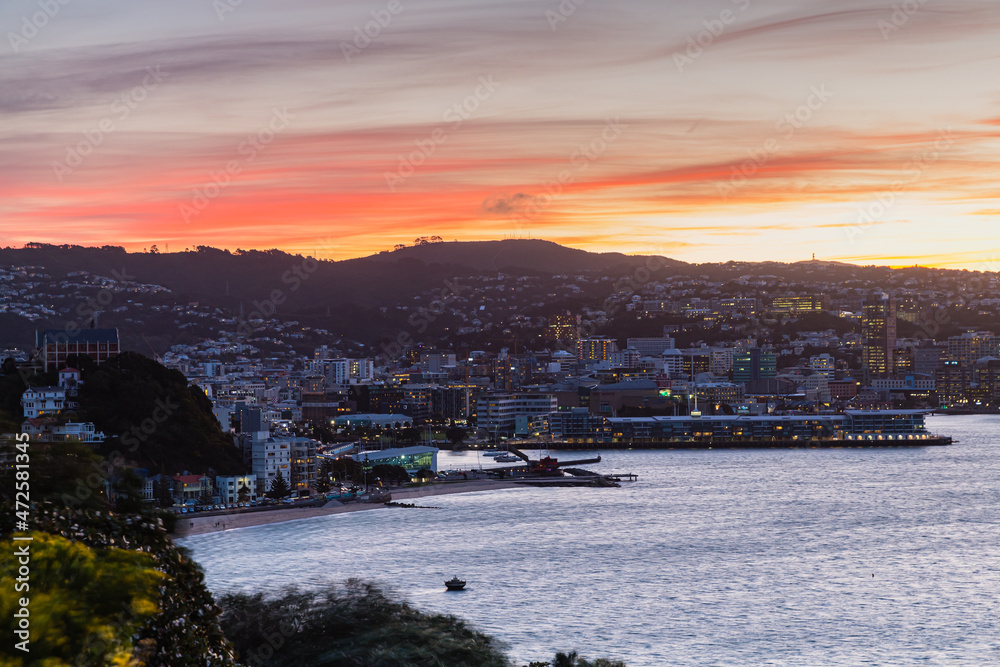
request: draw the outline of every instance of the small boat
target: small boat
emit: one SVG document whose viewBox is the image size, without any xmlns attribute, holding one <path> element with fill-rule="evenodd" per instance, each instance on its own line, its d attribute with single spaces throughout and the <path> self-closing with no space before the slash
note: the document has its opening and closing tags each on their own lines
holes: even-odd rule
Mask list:
<svg viewBox="0 0 1000 667">
<path fill-rule="evenodd" d="M 501 455 L 505 452 L 501 451 L 503 450 L 493 449 L 482 450 L 482 455 L 493 457 Z"/>
<path fill-rule="evenodd" d="M 445 582 L 448 591 L 458 591 L 463 590 L 466 584 L 466 581 L 459 579 L 457 576 Z"/>
<path fill-rule="evenodd" d="M 495 461 L 500 462 L 516 462 L 520 460 L 518 457 L 510 454 L 504 454 L 494 458 Z"/>
</svg>

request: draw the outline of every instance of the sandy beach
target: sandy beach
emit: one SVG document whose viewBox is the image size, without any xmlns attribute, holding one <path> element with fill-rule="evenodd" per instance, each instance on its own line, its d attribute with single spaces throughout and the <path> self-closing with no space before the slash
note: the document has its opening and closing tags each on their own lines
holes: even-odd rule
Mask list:
<svg viewBox="0 0 1000 667">
<path fill-rule="evenodd" d="M 216 514 L 204 516 L 179 516 L 174 537 L 180 538 L 221 531 L 357 511 L 385 508 L 383 503 L 349 503 L 327 507 L 278 507 L 264 511 L 242 512 L 234 511 L 230 514 Z M 490 480 L 474 480 L 459 482 L 448 482 L 408 488 L 392 489 L 392 500 L 402 502 L 433 496 L 514 488 L 522 486 L 512 481 Z"/>
</svg>

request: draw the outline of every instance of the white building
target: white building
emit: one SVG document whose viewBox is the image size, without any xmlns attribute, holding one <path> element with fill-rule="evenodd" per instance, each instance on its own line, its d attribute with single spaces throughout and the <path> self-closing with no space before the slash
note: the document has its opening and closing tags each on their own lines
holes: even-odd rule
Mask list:
<svg viewBox="0 0 1000 667">
<path fill-rule="evenodd" d="M 828 352 L 823 354 L 810 357 L 810 366 L 816 373 L 829 379 L 833 379 L 835 375 L 835 360 Z"/>
<path fill-rule="evenodd" d="M 564 350 L 556 350 L 551 356 L 551 362 L 548 366 L 548 372 L 553 373 L 568 373 L 573 371 L 576 367 L 578 360 L 576 355 Z"/>
<path fill-rule="evenodd" d="M 374 376 L 374 362 L 369 359 L 356 359 L 337 358 L 333 359 L 324 359 L 316 362 L 317 370 L 323 374 L 328 385 L 345 385 L 360 382 L 367 382 L 372 380 Z"/>
<path fill-rule="evenodd" d="M 28 388 L 22 395 L 21 403 L 25 418 L 29 419 L 36 418 L 46 415 L 56 415 L 66 408 L 66 391 L 63 387 L 52 386 Z"/>
<path fill-rule="evenodd" d="M 351 379 L 361 382 L 368 382 L 374 379 L 374 362 L 370 359 L 349 359 L 349 375 Z"/>
<path fill-rule="evenodd" d="M 348 359 L 342 358 L 337 358 L 333 359 L 325 359 L 318 362 L 320 368 L 318 369 L 325 377 L 328 384 L 339 385 L 344 385 L 349 383 L 350 375 L 350 363 Z"/>
<path fill-rule="evenodd" d="M 516 427 L 516 419 L 517 415 L 535 416 L 546 415 L 559 409 L 556 397 L 550 394 L 536 394 L 514 393 L 512 394 L 491 394 L 480 397 L 477 406 L 477 427 L 493 434 L 514 434 Z"/>
<path fill-rule="evenodd" d="M 79 386 L 83 384 L 81 380 L 81 372 L 75 368 L 67 367 L 59 371 L 58 376 L 58 386 L 66 391 L 67 396 L 73 396 L 77 395 Z"/>
<path fill-rule="evenodd" d="M 663 371 L 672 379 L 679 378 L 683 378 L 683 356 L 679 349 L 666 349 L 660 357 L 663 361 Z"/>
<path fill-rule="evenodd" d="M 53 423 L 52 420 L 32 418 L 22 423 L 22 433 L 27 434 L 32 439 L 43 442 L 62 442 L 75 441 L 87 443 L 99 443 L 105 441 L 105 434 L 96 430 L 95 425 L 91 422 L 70 422 L 62 424 Z"/>
<path fill-rule="evenodd" d="M 817 401 L 825 403 L 831 401 L 831 395 L 828 384 L 830 378 L 818 373 L 804 378 L 801 388 L 807 400 Z"/>
<path fill-rule="evenodd" d="M 733 370 L 734 360 L 736 349 L 729 347 L 723 348 L 714 348 L 711 353 L 710 364 L 710 372 L 719 375 L 725 375 Z"/>
<path fill-rule="evenodd" d="M 236 503 L 241 501 L 239 497 L 240 489 L 245 487 L 248 493 L 244 499 L 246 501 L 257 500 L 258 496 L 257 491 L 257 478 L 253 475 L 247 475 L 243 476 L 217 476 L 215 480 L 216 494 L 220 497 L 220 501 L 224 503 Z"/>
<path fill-rule="evenodd" d="M 251 458 L 252 472 L 257 480 L 257 488 L 261 490 L 261 494 L 269 492 L 272 481 L 280 474 L 291 487 L 291 445 L 287 439 L 269 437 L 265 439 L 255 438 L 251 444 Z"/>
<path fill-rule="evenodd" d="M 612 352 L 609 355 L 609 368 L 623 368 L 630 369 L 637 368 L 641 354 L 636 348 L 629 347 L 623 350 Z"/>
<path fill-rule="evenodd" d="M 675 341 L 673 337 L 667 336 L 659 337 L 640 337 L 627 339 L 627 347 L 636 349 L 641 356 L 660 356 L 664 351 L 675 347 Z"/>
</svg>

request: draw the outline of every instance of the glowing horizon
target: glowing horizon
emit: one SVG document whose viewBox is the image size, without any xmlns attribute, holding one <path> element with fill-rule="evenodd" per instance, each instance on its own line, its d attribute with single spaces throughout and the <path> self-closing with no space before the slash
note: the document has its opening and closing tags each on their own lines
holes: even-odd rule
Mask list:
<svg viewBox="0 0 1000 667">
<path fill-rule="evenodd" d="M 19 246 L 29 241 L 179 250 L 197 245 L 281 250 L 337 260 L 371 255 L 422 236 L 468 241 L 531 237 L 589 251 L 663 255 L 689 262 L 825 260 L 849 263 L 997 270 L 1000 244 L 992 240 L 1000 215 L 1000 196 L 995 187 L 1000 141 L 1000 94 L 994 74 L 1000 6 L 981 0 L 948 0 L 902 13 L 898 3 L 852 0 L 836 5 L 788 0 L 725 0 L 711 6 L 689 0 L 664 7 L 649 0 L 526 5 L 481 0 L 420 5 L 401 0 L 338 3 L 331 7 L 308 0 L 250 3 L 179 1 L 168 6 L 97 0 L 64 5 L 32 33 L 32 12 L 9 5 L 0 8 L 2 23 L 13 27 L 0 54 L 0 108 L 6 120 L 0 135 L 0 246 Z"/>
</svg>

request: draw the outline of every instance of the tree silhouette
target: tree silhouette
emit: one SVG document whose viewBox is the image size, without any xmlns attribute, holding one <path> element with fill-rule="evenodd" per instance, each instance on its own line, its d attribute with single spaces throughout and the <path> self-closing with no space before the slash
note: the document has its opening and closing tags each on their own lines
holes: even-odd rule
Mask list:
<svg viewBox="0 0 1000 667">
<path fill-rule="evenodd" d="M 335 470 L 335 465 L 333 460 L 329 459 L 323 459 L 320 464 L 317 473 L 316 490 L 324 494 L 330 490 L 331 486 L 331 477 Z"/>
<path fill-rule="evenodd" d="M 275 499 L 281 499 L 289 496 L 291 491 L 291 490 L 287 481 L 280 473 L 271 482 L 270 487 L 267 493 L 268 497 Z"/>
</svg>

